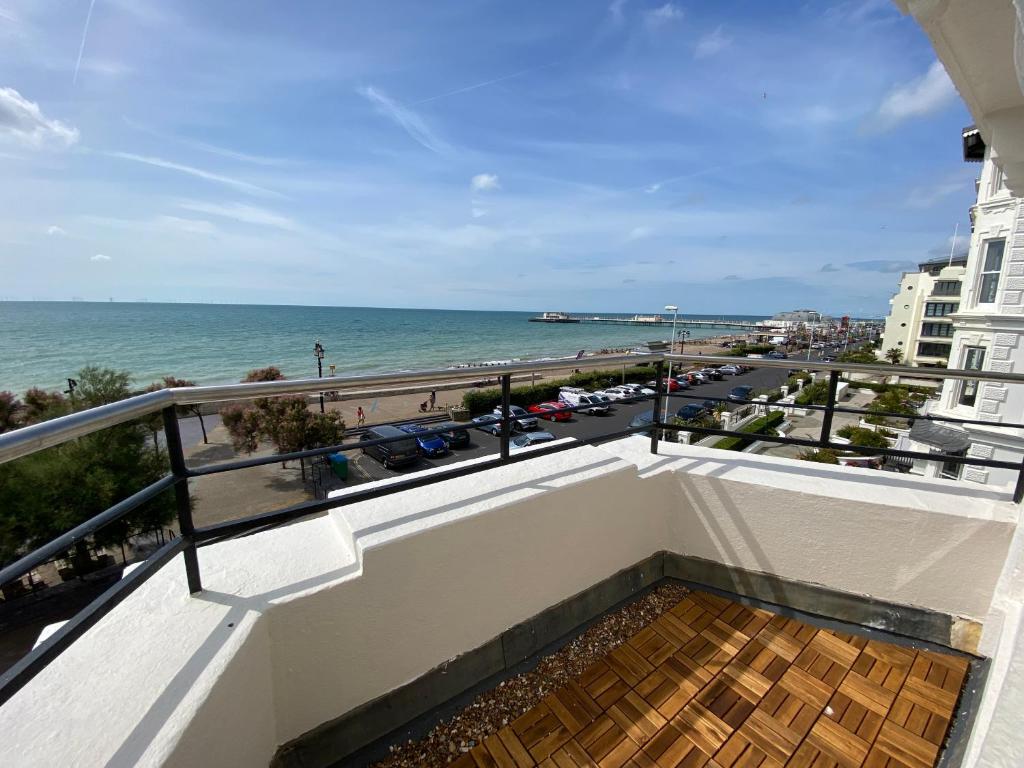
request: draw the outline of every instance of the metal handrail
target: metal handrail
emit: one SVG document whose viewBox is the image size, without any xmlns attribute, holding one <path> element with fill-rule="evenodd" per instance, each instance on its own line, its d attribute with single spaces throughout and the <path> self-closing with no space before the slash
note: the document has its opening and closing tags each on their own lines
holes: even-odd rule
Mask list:
<svg viewBox="0 0 1024 768">
<path fill-rule="evenodd" d="M 817 440 L 757 435 L 758 440 L 787 444 L 1020 470 L 1014 500 L 1024 499 L 1024 464 L 990 459 L 833 444 L 829 439 L 833 413 L 871 413 L 837 405 L 836 395 L 841 373 L 1024 383 L 1024 374 L 952 369 L 925 369 L 881 364 L 829 363 L 792 357 L 784 359 L 654 353 L 570 360 L 566 359 L 453 369 L 165 389 L 79 412 L 0 435 L 0 464 L 106 428 L 158 413 L 162 413 L 171 473 L 33 552 L 0 570 L 0 585 L 18 578 L 59 552 L 67 550 L 103 526 L 122 518 L 161 492 L 175 491 L 180 537 L 148 557 L 135 571 L 115 584 L 0 677 L 0 704 L 8 699 L 91 626 L 175 556 L 182 553 L 190 592 L 202 590 L 196 547 L 234 536 L 245 535 L 322 511 L 597 442 L 650 431 L 652 453 L 656 453 L 662 431 L 687 431 L 699 434 L 754 437 L 745 432 L 663 422 L 661 416 L 666 387 L 665 362 L 707 365 L 739 364 L 782 369 L 802 368 L 829 373 L 827 405 L 810 407 L 824 412 L 821 434 Z M 495 458 L 401 479 L 387 485 L 356 490 L 342 497 L 305 502 L 281 510 L 194 529 L 187 484 L 191 478 L 276 462 L 410 439 L 412 435 L 359 441 L 196 468 L 186 467 L 175 409 L 188 405 L 330 391 L 384 394 L 390 384 L 445 384 L 482 379 L 499 379 L 501 390 L 500 414 L 490 422 L 501 426 L 501 453 Z M 513 374 L 564 369 L 568 366 L 584 369 L 643 364 L 652 363 L 656 388 L 650 425 L 629 428 L 591 438 L 569 440 L 510 455 L 509 442 L 513 417 L 510 412 L 510 390 Z M 904 417 L 968 423 L 992 423 L 926 414 L 915 417 Z M 419 434 L 428 435 L 450 430 L 440 425 Z M 590 404 L 567 408 L 571 411 L 588 410 Z"/>
</svg>

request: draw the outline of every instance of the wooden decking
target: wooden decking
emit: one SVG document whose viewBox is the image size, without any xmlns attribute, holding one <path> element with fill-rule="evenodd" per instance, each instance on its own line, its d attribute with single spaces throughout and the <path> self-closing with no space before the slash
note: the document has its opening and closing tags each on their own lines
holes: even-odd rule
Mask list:
<svg viewBox="0 0 1024 768">
<path fill-rule="evenodd" d="M 968 667 L 966 658 L 880 642 L 816 627 L 702 592 L 695 592 L 560 690 L 455 761 L 455 768 L 569 768 L 579 766 L 646 768 L 776 768 L 783 765 L 805 768 L 932 768 L 946 738 Z"/>
</svg>

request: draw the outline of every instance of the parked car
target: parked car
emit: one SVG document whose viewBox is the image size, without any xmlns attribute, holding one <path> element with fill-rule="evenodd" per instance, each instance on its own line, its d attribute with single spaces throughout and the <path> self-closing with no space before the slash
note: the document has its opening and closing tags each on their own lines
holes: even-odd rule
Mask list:
<svg viewBox="0 0 1024 768">
<path fill-rule="evenodd" d="M 526 431 L 538 428 L 538 422 L 536 417 L 530 415 L 526 410 L 519 406 L 511 405 L 509 408 L 509 413 L 513 419 L 512 424 L 513 430 Z M 497 407 L 492 411 L 492 415 L 501 416 L 502 412 L 501 407 Z"/>
<path fill-rule="evenodd" d="M 773 359 L 787 359 L 788 357 L 787 353 L 780 351 L 776 350 L 768 353 L 766 357 Z"/>
<path fill-rule="evenodd" d="M 704 375 L 713 380 L 722 380 L 723 376 L 721 372 L 717 369 L 713 368 L 706 368 L 701 371 Z"/>
<path fill-rule="evenodd" d="M 446 431 L 440 433 L 442 438 L 447 442 L 450 448 L 462 448 L 470 445 L 471 441 L 469 431 L 465 426 L 452 422 L 445 422 L 437 425 L 438 429 L 444 427 Z"/>
<path fill-rule="evenodd" d="M 721 374 L 734 376 L 740 374 L 741 372 L 740 368 L 736 365 L 732 364 L 728 364 L 721 366 L 718 370 Z"/>
<path fill-rule="evenodd" d="M 613 401 L 629 399 L 633 396 L 632 392 L 628 392 L 617 388 L 609 388 L 593 393 L 598 396 L 607 398 Z"/>
<path fill-rule="evenodd" d="M 733 400 L 742 401 L 749 400 L 751 394 L 753 390 L 753 386 L 741 385 L 731 389 L 728 394 L 728 399 Z"/>
<path fill-rule="evenodd" d="M 565 388 L 560 391 L 559 396 L 559 400 L 567 403 L 571 406 L 579 406 L 578 412 L 596 415 L 605 414 L 609 413 L 610 407 L 608 402 L 604 401 L 588 392 L 575 388 Z"/>
<path fill-rule="evenodd" d="M 689 403 L 682 406 L 677 410 L 676 417 L 686 421 L 691 421 L 706 415 L 706 410 L 702 405 L 695 403 Z"/>
<path fill-rule="evenodd" d="M 553 441 L 557 439 L 552 433 L 545 431 L 536 431 L 525 433 L 518 435 L 511 440 L 509 447 L 510 451 L 520 450 L 531 446 Z"/>
<path fill-rule="evenodd" d="M 690 384 L 688 380 L 682 376 L 678 376 L 673 379 L 678 385 L 678 389 L 685 390 L 690 388 Z"/>
<path fill-rule="evenodd" d="M 697 377 L 691 372 L 688 372 L 684 374 L 683 373 L 681 378 L 686 381 L 689 385 L 694 386 L 699 384 L 704 383 L 703 380 Z"/>
<path fill-rule="evenodd" d="M 381 425 L 367 428 L 361 437 L 361 441 L 367 441 L 391 438 L 401 438 L 388 443 L 364 446 L 362 452 L 380 461 L 385 468 L 391 468 L 416 463 L 420 457 L 416 440 L 400 429 L 390 425 Z"/>
<path fill-rule="evenodd" d="M 473 417 L 472 422 L 476 428 L 482 431 L 487 432 L 493 435 L 500 435 L 501 429 L 500 418 L 490 415 L 482 415 L 484 416 Z"/>
<path fill-rule="evenodd" d="M 683 388 L 680 384 L 680 382 L 673 378 L 669 378 L 665 380 L 666 382 L 666 390 L 669 392 L 677 391 Z M 647 386 L 653 389 L 657 390 L 657 381 L 647 382 Z"/>
<path fill-rule="evenodd" d="M 397 427 L 402 431 L 415 437 L 418 449 L 421 455 L 425 457 L 438 457 L 447 454 L 449 450 L 449 445 L 440 434 L 428 435 L 420 435 L 420 433 L 428 431 L 428 428 L 419 424 L 406 424 Z"/>
<path fill-rule="evenodd" d="M 527 409 L 527 411 L 536 415 L 540 418 L 546 419 L 552 421 L 569 421 L 572 417 L 572 412 L 564 409 L 567 407 L 565 403 L 549 401 L 531 405 Z"/>
<path fill-rule="evenodd" d="M 688 373 L 691 377 L 700 383 L 707 383 L 710 381 L 710 377 L 705 374 L 701 371 L 692 371 Z"/>
</svg>

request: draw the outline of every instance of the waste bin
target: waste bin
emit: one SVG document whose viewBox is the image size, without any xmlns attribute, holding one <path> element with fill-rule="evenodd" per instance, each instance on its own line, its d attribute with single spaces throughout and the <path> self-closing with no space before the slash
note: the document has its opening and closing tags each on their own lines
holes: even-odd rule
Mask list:
<svg viewBox="0 0 1024 768">
<path fill-rule="evenodd" d="M 328 454 L 327 458 L 330 463 L 333 473 L 341 480 L 347 480 L 348 474 L 348 460 L 347 456 L 340 452 L 338 453 Z"/>
</svg>

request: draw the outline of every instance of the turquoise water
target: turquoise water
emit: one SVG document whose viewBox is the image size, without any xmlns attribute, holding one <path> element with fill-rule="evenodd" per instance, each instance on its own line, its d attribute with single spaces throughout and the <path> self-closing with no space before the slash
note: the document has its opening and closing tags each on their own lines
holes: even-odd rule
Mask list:
<svg viewBox="0 0 1024 768">
<path fill-rule="evenodd" d="M 592 324 L 547 324 L 527 322 L 534 313 L 368 308 L 187 304 L 54 302 L 0 302 L 0 389 L 21 392 L 30 387 L 58 388 L 83 365 L 92 364 L 130 371 L 140 386 L 169 374 L 207 384 L 237 381 L 251 368 L 277 365 L 289 379 L 317 375 L 312 345 L 319 338 L 325 349 L 324 372 L 334 362 L 339 374 L 421 369 L 492 360 L 530 359 L 641 344 L 651 340 L 668 340 L 668 328 Z M 707 329 L 692 329 L 692 338 L 704 338 L 721 332 Z M 731 316 L 735 319 L 761 319 L 756 316 Z"/>
</svg>

